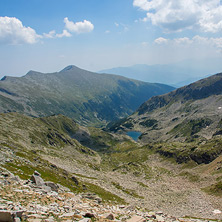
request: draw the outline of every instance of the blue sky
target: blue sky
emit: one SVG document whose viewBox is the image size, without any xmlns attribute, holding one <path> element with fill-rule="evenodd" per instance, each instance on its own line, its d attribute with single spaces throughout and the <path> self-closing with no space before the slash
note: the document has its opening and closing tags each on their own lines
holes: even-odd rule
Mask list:
<svg viewBox="0 0 222 222">
<path fill-rule="evenodd" d="M 222 6 L 220 0 L 105 0 L 0 0 L 0 78 L 5 75 L 21 76 L 31 70 L 46 72 L 58 71 L 71 64 L 93 71 L 121 66 L 128 66 L 136 64 L 161 64 L 174 63 L 185 60 L 194 60 L 198 59 L 209 60 L 222 58 Z"/>
</svg>

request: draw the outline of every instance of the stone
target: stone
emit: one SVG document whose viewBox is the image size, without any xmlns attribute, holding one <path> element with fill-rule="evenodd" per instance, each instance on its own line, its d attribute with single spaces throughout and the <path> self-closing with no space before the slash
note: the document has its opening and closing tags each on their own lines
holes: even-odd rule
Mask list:
<svg viewBox="0 0 222 222">
<path fill-rule="evenodd" d="M 25 211 L 19 210 L 21 211 L 15 211 L 14 210 L 13 215 L 15 215 L 15 217 L 21 218 L 24 212 Z"/>
<path fill-rule="evenodd" d="M 58 217 L 61 218 L 70 218 L 74 216 L 74 212 L 70 212 L 72 213 L 66 213 Z"/>
<path fill-rule="evenodd" d="M 78 187 L 79 183 L 76 177 L 72 176 L 71 178 L 74 183 L 75 183 Z"/>
<path fill-rule="evenodd" d="M 158 215 L 157 214 L 156 219 L 157 221 L 160 222 L 164 222 L 164 218 L 162 216 Z"/>
<path fill-rule="evenodd" d="M 41 177 L 41 175 L 38 171 L 34 171 L 34 175 Z"/>
<path fill-rule="evenodd" d="M 115 218 L 113 214 L 111 213 L 107 213 L 102 216 L 106 219 L 113 220 L 115 219 Z"/>
<path fill-rule="evenodd" d="M 84 214 L 84 217 L 91 218 L 95 218 L 95 215 L 92 213 L 88 212 Z"/>
<path fill-rule="evenodd" d="M 156 218 L 156 214 L 153 212 L 149 212 L 147 215 L 148 218 L 152 218 L 155 219 Z"/>
<path fill-rule="evenodd" d="M 30 179 L 32 182 L 33 183 L 38 186 L 40 186 L 40 187 L 45 185 L 44 180 L 39 176 L 33 174 Z"/>
<path fill-rule="evenodd" d="M 40 214 L 31 214 L 33 215 L 28 215 L 28 218 L 39 219 L 45 219 L 45 216 L 44 216 Z"/>
<path fill-rule="evenodd" d="M 45 222 L 54 222 L 56 220 L 52 217 L 48 217 L 50 218 L 45 219 Z"/>
<path fill-rule="evenodd" d="M 68 206 L 63 206 L 64 210 L 67 212 L 71 211 L 70 210 L 70 207 Z"/>
<path fill-rule="evenodd" d="M 95 197 L 95 201 L 100 204 L 101 202 L 102 204 L 102 198 L 99 197 Z"/>
<path fill-rule="evenodd" d="M 20 182 L 21 181 L 19 177 L 18 176 L 14 176 L 10 179 L 15 181 L 17 182 Z"/>
<path fill-rule="evenodd" d="M 60 187 L 56 184 L 50 181 L 47 181 L 46 183 L 45 181 L 45 185 L 51 188 L 52 191 L 58 192 L 59 188 Z"/>
<path fill-rule="evenodd" d="M 54 164 L 49 165 L 53 168 L 57 169 L 57 166 Z"/>
<path fill-rule="evenodd" d="M 21 222 L 20 218 L 16 217 L 14 218 L 14 222 Z"/>
<path fill-rule="evenodd" d="M 0 222 L 13 222 L 13 216 L 11 212 L 9 211 L 1 210 L 0 213 Z"/>
<path fill-rule="evenodd" d="M 133 217 L 125 221 L 128 222 L 146 222 L 146 218 L 145 220 L 144 218 L 140 216 L 134 215 Z"/>
<path fill-rule="evenodd" d="M 8 177 L 11 175 L 7 172 L 2 172 L 1 175 L 7 178 Z"/>
<path fill-rule="evenodd" d="M 89 199 L 94 200 L 99 203 L 103 202 L 102 201 L 102 199 L 95 194 L 89 193 L 85 194 L 83 194 L 82 197 L 85 198 Z"/>
<path fill-rule="evenodd" d="M 44 185 L 40 188 L 43 188 L 41 189 L 47 193 L 53 192 L 52 191 L 51 187 Z"/>
<path fill-rule="evenodd" d="M 215 214 L 221 214 L 222 212 L 220 210 L 216 209 L 212 212 Z"/>
<path fill-rule="evenodd" d="M 5 204 L 1 204 L 0 206 L 0 210 L 7 210 L 7 205 Z"/>
</svg>

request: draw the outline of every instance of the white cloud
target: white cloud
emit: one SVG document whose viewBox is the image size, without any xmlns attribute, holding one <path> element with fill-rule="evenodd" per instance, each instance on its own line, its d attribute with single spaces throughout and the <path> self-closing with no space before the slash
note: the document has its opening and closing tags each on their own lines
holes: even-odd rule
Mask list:
<svg viewBox="0 0 222 222">
<path fill-rule="evenodd" d="M 73 36 L 66 30 L 62 30 L 64 31 L 60 34 L 56 34 L 55 30 L 53 30 L 48 33 L 43 33 L 43 37 L 46 38 L 58 38 L 69 37 Z"/>
<path fill-rule="evenodd" d="M 184 37 L 182 38 L 178 38 L 174 39 L 175 43 L 180 44 L 191 44 L 192 42 L 192 40 L 188 39 L 190 38 Z"/>
<path fill-rule="evenodd" d="M 202 31 L 207 32 L 214 32 L 222 31 L 222 6 L 219 0 L 157 0 L 134 0 L 133 5 L 147 12 L 147 16 L 143 19 L 144 21 L 151 20 L 152 24 L 158 26 L 162 28 L 167 32 L 177 31 L 181 31 L 185 29 L 198 28 Z"/>
<path fill-rule="evenodd" d="M 60 34 L 56 34 L 55 30 L 53 30 L 48 33 L 44 33 L 43 36 L 45 38 L 58 38 L 67 37 L 71 37 L 72 35 L 66 30 L 62 30 L 64 31 Z"/>
<path fill-rule="evenodd" d="M 20 20 L 14 17 L 9 17 L 5 16 L 7 17 L 0 17 L 0 42 L 8 44 L 20 44 L 24 43 L 33 44 L 37 42 L 41 37 L 41 36 L 36 33 L 35 30 L 29 27 L 25 27 Z"/>
<path fill-rule="evenodd" d="M 0 43 L 7 44 L 32 44 L 37 43 L 39 39 L 43 39 L 46 38 L 50 39 L 57 38 L 70 37 L 72 36 L 70 32 L 68 31 L 79 33 L 89 32 L 93 30 L 94 28 L 93 24 L 91 22 L 84 20 L 84 22 L 80 22 L 74 23 L 66 18 L 64 19 L 65 25 L 68 30 L 64 29 L 62 33 L 58 33 L 57 34 L 55 30 L 53 30 L 48 33 L 43 33 L 42 35 L 38 35 L 35 30 L 29 27 L 25 27 L 20 20 L 14 17 L 9 17 L 5 16 L 7 17 L 0 17 Z"/>
<path fill-rule="evenodd" d="M 168 42 L 168 40 L 162 37 L 160 37 L 156 39 L 153 41 L 157 44 L 163 44 Z"/>
<path fill-rule="evenodd" d="M 43 33 L 43 36 L 46 38 L 55 38 L 55 34 L 56 34 L 55 30 L 53 30 L 48 33 Z"/>
<path fill-rule="evenodd" d="M 110 30 L 106 30 L 105 33 L 108 34 L 110 33 Z"/>
<path fill-rule="evenodd" d="M 68 31 L 78 33 L 78 34 L 83 33 L 87 33 L 93 31 L 94 27 L 94 25 L 89 21 L 85 20 L 82 22 L 77 22 L 75 23 L 71 21 L 67 18 L 68 17 L 64 18 L 64 20 L 65 26 Z"/>
<path fill-rule="evenodd" d="M 56 34 L 56 37 L 60 38 L 65 37 L 71 37 L 72 35 L 66 30 L 62 30 L 64 31 L 60 34 Z"/>
</svg>

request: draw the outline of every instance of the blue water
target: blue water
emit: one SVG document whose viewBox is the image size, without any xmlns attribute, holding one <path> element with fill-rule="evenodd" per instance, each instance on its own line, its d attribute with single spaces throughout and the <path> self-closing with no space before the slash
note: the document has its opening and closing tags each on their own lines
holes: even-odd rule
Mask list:
<svg viewBox="0 0 222 222">
<path fill-rule="evenodd" d="M 126 133 L 128 134 L 126 135 L 130 136 L 133 140 L 137 141 L 139 137 L 142 133 L 137 131 L 131 131 Z"/>
</svg>

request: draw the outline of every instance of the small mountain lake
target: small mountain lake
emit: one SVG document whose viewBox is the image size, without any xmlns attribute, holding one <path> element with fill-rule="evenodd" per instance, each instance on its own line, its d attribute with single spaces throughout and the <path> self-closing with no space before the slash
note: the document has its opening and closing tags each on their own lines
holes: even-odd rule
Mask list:
<svg viewBox="0 0 222 222">
<path fill-rule="evenodd" d="M 132 131 L 125 133 L 133 139 L 133 140 L 137 141 L 139 137 L 142 133 L 137 131 Z"/>
</svg>

